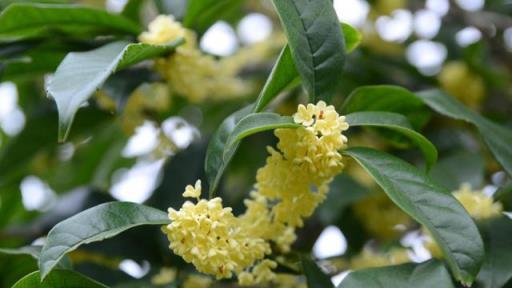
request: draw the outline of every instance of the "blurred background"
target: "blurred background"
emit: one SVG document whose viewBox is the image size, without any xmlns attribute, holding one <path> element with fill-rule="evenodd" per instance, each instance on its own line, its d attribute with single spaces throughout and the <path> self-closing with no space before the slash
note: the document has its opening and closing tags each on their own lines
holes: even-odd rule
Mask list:
<svg viewBox="0 0 512 288">
<path fill-rule="evenodd" d="M 232 97 L 211 97 L 203 101 L 193 101 L 174 92 L 155 70 L 151 61 L 114 75 L 79 112 L 67 143 L 57 143 L 57 114 L 55 104 L 45 93 L 44 85 L 67 52 L 90 50 L 101 44 L 102 38 L 85 39 L 80 35 L 56 35 L 52 40 L 28 39 L 31 45 L 0 43 L 0 247 L 17 247 L 44 243 L 44 236 L 56 223 L 91 206 L 114 200 L 142 203 L 165 210 L 183 204 L 181 194 L 185 186 L 204 176 L 203 162 L 208 139 L 225 117 L 255 99 L 286 40 L 270 1 L 231 0 L 212 7 L 212 12 L 194 23 L 200 49 L 214 58 L 243 82 L 243 91 Z M 338 106 L 358 86 L 384 84 L 402 86 L 413 91 L 434 87 L 439 87 L 472 109 L 512 128 L 512 0 L 367 0 L 333 0 L 340 21 L 357 28 L 363 36 L 361 45 L 348 56 L 344 75 L 333 103 Z M 328 266 L 336 283 L 348 269 L 375 265 L 375 253 L 385 251 L 383 261 L 394 262 L 389 254 L 396 247 L 406 247 L 411 261 L 422 261 L 431 257 L 424 244 L 420 227 L 387 199 L 364 173 L 352 163 L 347 163 L 346 173 L 335 179 L 328 200 L 300 231 L 296 249 L 307 251 L 311 248 L 318 259 L 334 259 Z M 116 238 L 83 247 L 69 255 L 77 270 L 106 284 L 149 283 L 162 273 L 162 267 L 180 267 L 186 271 L 191 269 L 167 249 L 168 242 L 157 227 L 134 229 Z M 500 191 L 510 180 L 490 155 L 475 132 L 464 124 L 436 116 L 422 108 L 409 115 L 416 129 L 421 129 L 440 151 L 440 160 L 430 175 L 452 190 L 456 190 L 465 182 L 491 196 Z M 219 194 L 236 213 L 243 212 L 243 200 L 251 190 L 257 169 L 263 165 L 267 154 L 265 147 L 277 142 L 270 132 L 249 137 L 241 146 L 222 181 Z M 404 139 L 375 130 L 354 129 L 349 132 L 350 146 L 369 146 L 389 151 L 421 166 L 421 154 Z M 16 280 L 37 268 L 33 258 L 0 254 L 0 287 L 10 287 Z M 141 17 L 146 24 L 159 14 L 170 14 L 180 21 L 186 11 L 187 0 L 144 1 Z M 271 104 L 271 108 L 282 114 L 292 114 L 298 103 L 307 101 L 302 87 L 295 85 Z M 76 3 L 120 13 L 126 0 L 88 1 L 5 1 L 0 1 L 2 9 L 15 2 Z M 507 210 L 510 200 L 505 192 L 502 201 Z"/>
</svg>

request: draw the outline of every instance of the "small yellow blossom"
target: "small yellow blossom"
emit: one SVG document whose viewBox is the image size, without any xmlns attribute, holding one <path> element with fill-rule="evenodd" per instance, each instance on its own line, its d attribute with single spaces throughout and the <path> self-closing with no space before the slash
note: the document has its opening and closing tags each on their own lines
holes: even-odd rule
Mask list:
<svg viewBox="0 0 512 288">
<path fill-rule="evenodd" d="M 484 81 L 479 75 L 472 72 L 468 66 L 463 62 L 457 61 L 446 63 L 438 77 L 438 79 L 442 88 L 449 94 L 458 99 L 466 105 L 476 110 L 479 108 L 485 96 L 486 91 Z"/>
<path fill-rule="evenodd" d="M 188 275 L 184 282 L 182 286 L 182 288 L 210 288 L 213 283 L 212 279 L 209 278 L 209 277 L 197 274 L 191 274 L 189 275 Z"/>
<path fill-rule="evenodd" d="M 156 69 L 167 81 L 172 91 L 180 96 L 186 97 L 189 101 L 197 103 L 212 99 L 219 100 L 236 98 L 248 94 L 251 87 L 244 81 L 237 76 L 241 66 L 236 69 L 234 62 L 229 62 L 219 61 L 209 55 L 202 53 L 197 44 L 197 37 L 193 31 L 185 28 L 171 16 L 160 15 L 148 25 L 149 31 L 143 33 L 139 36 L 139 40 L 143 43 L 156 44 L 163 44 L 175 41 L 180 38 L 185 38 L 185 43 L 177 47 L 175 51 L 167 58 L 158 59 L 156 62 Z"/>
<path fill-rule="evenodd" d="M 239 284 L 242 286 L 246 286 L 253 285 L 261 283 L 267 283 L 273 281 L 277 276 L 271 271 L 277 267 L 277 263 L 269 259 L 265 259 L 253 267 L 251 272 L 245 271 L 239 274 Z"/>
<path fill-rule="evenodd" d="M 187 185 L 185 189 L 185 192 L 181 195 L 183 195 L 183 197 L 195 198 L 199 199 L 201 194 L 202 189 L 201 184 L 201 180 L 197 180 L 194 186 L 190 185 Z"/>
<path fill-rule="evenodd" d="M 366 248 L 359 254 L 351 259 L 350 264 L 351 269 L 362 269 L 366 268 L 387 266 L 392 265 L 396 265 L 406 263 L 411 261 L 408 250 L 403 248 L 394 248 L 387 252 L 376 252 L 370 249 Z"/>
<path fill-rule="evenodd" d="M 193 263 L 197 270 L 221 278 L 230 278 L 234 273 L 238 273 L 250 266 L 257 260 L 262 259 L 265 255 L 270 253 L 270 247 L 263 239 L 252 237 L 239 225 L 238 220 L 232 213 L 231 208 L 223 208 L 221 198 L 215 198 L 209 201 L 202 199 L 196 205 L 188 201 L 184 203 L 180 210 L 169 209 L 169 217 L 172 223 L 165 227 L 164 231 L 167 235 L 170 242 L 170 247 L 176 254 L 181 256 L 186 262 Z"/>
<path fill-rule="evenodd" d="M 236 274 L 241 285 L 252 285 L 262 283 L 270 283 L 278 279 L 272 270 L 278 266 L 275 262 L 264 257 L 271 252 L 270 242 L 274 243 L 278 250 L 285 253 L 290 251 L 290 247 L 296 239 L 295 230 L 303 225 L 304 218 L 311 216 L 316 208 L 325 198 L 332 178 L 343 170 L 342 155 L 338 152 L 346 146 L 347 138 L 341 133 L 349 127 L 344 117 L 338 115 L 333 106 L 327 106 L 323 101 L 300 109 L 294 117 L 303 125 L 296 129 L 277 129 L 274 134 L 280 139 L 277 148 L 268 148 L 269 154 L 265 166 L 257 171 L 255 189 L 244 202 L 246 209 L 245 213 L 237 217 L 233 215 L 230 208 L 224 208 L 220 197 L 209 200 L 199 199 L 201 191 L 200 182 L 196 183 L 195 187 L 188 185 L 183 196 L 198 198 L 197 205 L 187 201 L 178 212 L 169 208 L 169 216 L 172 222 L 164 230 L 168 237 L 171 249 L 189 263 L 193 263 L 197 270 L 221 278 L 228 278 Z M 304 109 L 314 111 L 311 124 L 308 115 L 297 115 L 307 113 Z"/>
<path fill-rule="evenodd" d="M 482 220 L 499 216 L 503 209 L 502 204 L 498 202 L 493 202 L 493 198 L 486 195 L 480 190 L 475 191 L 471 189 L 471 186 L 467 184 L 463 184 L 458 191 L 453 192 L 454 197 L 458 200 L 469 213 L 471 217 L 477 220 Z"/>
<path fill-rule="evenodd" d="M 148 31 L 143 33 L 139 36 L 139 40 L 144 43 L 158 45 L 166 44 L 177 40 L 180 38 L 185 38 L 186 30 L 179 22 L 175 21 L 173 16 L 158 15 L 148 26 Z"/>
<path fill-rule="evenodd" d="M 167 267 L 162 267 L 164 268 L 161 268 L 158 274 L 154 275 L 151 279 L 151 283 L 155 285 L 164 285 L 168 284 L 172 282 L 176 279 L 176 274 L 177 274 L 175 269 Z"/>
</svg>

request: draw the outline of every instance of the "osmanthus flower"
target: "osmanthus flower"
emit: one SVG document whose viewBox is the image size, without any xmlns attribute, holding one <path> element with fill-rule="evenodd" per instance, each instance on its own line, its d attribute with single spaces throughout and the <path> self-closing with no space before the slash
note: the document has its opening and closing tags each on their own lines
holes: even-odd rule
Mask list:
<svg viewBox="0 0 512 288">
<path fill-rule="evenodd" d="M 304 219 L 312 215 L 317 207 L 325 198 L 329 190 L 329 183 L 343 169 L 342 156 L 339 151 L 345 147 L 347 138 L 341 133 L 349 128 L 344 117 L 338 115 L 333 106 L 328 106 L 322 101 L 315 105 L 300 106 L 294 117 L 302 126 L 295 129 L 276 129 L 275 134 L 279 140 L 277 148 L 268 147 L 269 155 L 266 161 L 266 165 L 258 170 L 254 189 L 245 201 L 246 212 L 235 218 L 230 208 L 223 207 L 220 197 L 209 200 L 200 199 L 201 189 L 200 180 L 193 186 L 187 186 L 183 196 L 197 198 L 197 203 L 185 202 L 179 211 L 169 208 L 169 216 L 172 222 L 164 230 L 171 242 L 170 248 L 188 262 L 194 264 L 198 271 L 213 275 L 219 278 L 228 278 L 236 274 L 241 285 L 253 285 L 259 283 L 276 281 L 276 276 L 273 271 L 277 264 L 272 260 L 264 257 L 272 252 L 269 243 L 273 243 L 279 252 L 286 253 L 290 251 L 290 247 L 296 239 L 295 229 L 302 226 Z"/>
<path fill-rule="evenodd" d="M 176 41 L 181 38 L 185 40 L 184 44 L 177 47 L 175 53 L 172 53 L 168 58 L 156 60 L 156 70 L 167 80 L 172 91 L 192 102 L 201 102 L 207 100 L 219 100 L 235 98 L 248 94 L 250 86 L 236 75 L 240 69 L 233 69 L 233 63 L 229 63 L 229 69 L 225 69 L 223 62 L 217 60 L 213 57 L 202 53 L 198 46 L 196 34 L 191 30 L 185 28 L 171 16 L 160 15 L 151 22 L 148 27 L 148 31 L 141 33 L 139 37 L 140 42 L 150 44 L 163 45 Z"/>
<path fill-rule="evenodd" d="M 470 185 L 464 183 L 459 189 L 453 193 L 454 197 L 460 202 L 470 215 L 473 218 L 477 220 L 482 220 L 491 218 L 499 216 L 503 210 L 502 204 L 498 202 L 494 202 L 493 198 L 487 195 L 481 190 L 472 190 Z"/>
<path fill-rule="evenodd" d="M 198 271 L 215 276 L 219 279 L 232 277 L 233 273 L 237 274 L 271 252 L 269 244 L 260 238 L 254 237 L 246 232 L 240 224 L 238 220 L 232 213 L 232 208 L 222 206 L 222 199 L 218 197 L 210 200 L 201 199 L 195 204 L 189 201 L 185 202 L 179 211 L 169 208 L 169 217 L 172 223 L 163 228 L 170 242 L 170 248 L 187 262 L 194 264 Z M 183 196 L 199 198 L 201 191 L 201 183 L 197 181 L 195 187 L 189 186 Z"/>
<path fill-rule="evenodd" d="M 388 251 L 376 251 L 372 249 L 368 248 L 364 248 L 361 253 L 351 258 L 350 263 L 350 269 L 360 269 L 402 264 L 412 261 L 409 255 L 409 251 L 405 248 L 393 248 Z"/>
</svg>

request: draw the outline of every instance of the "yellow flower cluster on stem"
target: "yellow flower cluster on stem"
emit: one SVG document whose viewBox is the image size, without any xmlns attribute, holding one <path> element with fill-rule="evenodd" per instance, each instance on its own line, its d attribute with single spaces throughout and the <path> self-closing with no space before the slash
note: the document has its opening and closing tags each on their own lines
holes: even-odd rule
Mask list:
<svg viewBox="0 0 512 288">
<path fill-rule="evenodd" d="M 274 271 L 278 263 L 264 257 L 272 252 L 269 244 L 273 242 L 281 252 L 287 253 L 296 238 L 295 229 L 302 226 L 304 218 L 311 216 L 316 208 L 325 198 L 332 178 L 343 170 L 342 155 L 338 152 L 346 146 L 347 138 L 341 133 L 349 128 L 344 117 L 338 115 L 333 106 L 328 106 L 322 100 L 317 104 L 299 105 L 294 121 L 302 126 L 295 129 L 276 129 L 275 134 L 279 140 L 276 148 L 268 148 L 269 154 L 265 166 L 258 170 L 255 187 L 249 198 L 245 200 L 246 212 L 235 218 L 230 208 L 224 208 L 220 197 L 209 200 L 200 199 L 201 185 L 199 181 L 194 186 L 188 185 L 183 196 L 197 199 L 197 204 L 187 201 L 179 211 L 169 208 L 170 223 L 164 230 L 171 242 L 170 248 L 188 262 L 194 264 L 198 271 L 213 275 L 219 278 L 229 278 L 236 273 L 240 285 L 254 285 L 259 283 L 277 281 Z"/>
<path fill-rule="evenodd" d="M 224 62 L 220 61 L 209 55 L 202 53 L 198 46 L 196 36 L 194 32 L 185 28 L 171 16 L 160 15 L 149 24 L 148 31 L 144 32 L 139 36 L 139 40 L 143 43 L 158 45 L 167 44 L 181 39 L 185 39 L 185 44 L 178 46 L 175 52 L 165 59 L 159 59 L 156 63 L 156 68 L 159 72 L 168 82 L 174 92 L 186 98 L 192 102 L 201 102 L 207 100 L 220 100 L 236 98 L 247 94 L 250 88 L 245 81 L 237 77 L 238 69 L 233 69 L 233 63 L 227 63 L 225 68 Z"/>
</svg>

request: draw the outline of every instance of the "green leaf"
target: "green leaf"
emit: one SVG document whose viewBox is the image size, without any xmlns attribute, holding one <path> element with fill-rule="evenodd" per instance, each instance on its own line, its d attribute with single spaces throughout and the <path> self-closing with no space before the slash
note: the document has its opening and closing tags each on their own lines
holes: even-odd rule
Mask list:
<svg viewBox="0 0 512 288">
<path fill-rule="evenodd" d="M 346 154 L 353 158 L 369 173 L 395 204 L 430 231 L 436 241 L 440 246 L 451 269 L 456 279 L 467 285 L 471 284 L 479 271 L 484 255 L 484 247 L 476 225 L 459 202 L 454 198 L 448 190 L 437 185 L 423 173 L 409 163 L 386 153 L 367 148 L 353 148 L 345 151 Z"/>
<path fill-rule="evenodd" d="M 259 95 L 255 105 L 254 112 L 261 112 L 270 102 L 272 100 L 292 82 L 299 76 L 294 63 L 289 46 L 287 44 L 282 50 L 262 90 Z"/>
<path fill-rule="evenodd" d="M 309 256 L 301 255 L 301 260 L 303 271 L 306 277 L 308 288 L 325 288 L 334 287 L 330 279 L 317 265 Z"/>
<path fill-rule="evenodd" d="M 445 94 L 439 90 L 429 90 L 417 93 L 417 96 L 424 101 L 427 105 L 440 114 L 456 119 L 465 121 L 474 124 L 493 154 L 507 172 L 512 176 L 512 131 L 489 120 L 465 107 L 465 106 L 450 96 Z"/>
<path fill-rule="evenodd" d="M 444 265 L 438 261 L 433 260 L 419 264 L 410 263 L 399 265 L 366 269 L 350 272 L 336 288 L 381 288 L 385 287 L 402 288 L 429 288 L 433 287 L 446 288 L 455 288 L 448 272 Z"/>
<path fill-rule="evenodd" d="M 11 40 L 30 37 L 42 36 L 55 37 L 56 31 L 67 32 L 75 36 L 80 36 L 86 33 L 97 35 L 116 33 L 140 34 L 142 28 L 136 23 L 122 16 L 109 13 L 103 10 L 99 10 L 87 7 L 74 5 L 60 5 L 29 3 L 13 3 L 0 13 L 0 40 Z"/>
<path fill-rule="evenodd" d="M 13 255 L 28 255 L 35 259 L 37 261 L 39 258 L 42 247 L 43 246 L 23 246 L 25 247 L 15 248 L 17 249 L 9 248 L 0 248 L 0 253 L 4 254 Z M 72 265 L 71 261 L 69 257 L 63 257 L 59 262 L 57 265 L 58 268 L 67 269 L 71 269 Z"/>
<path fill-rule="evenodd" d="M 484 172 L 485 174 L 484 160 L 480 154 L 466 151 L 459 151 L 459 152 L 439 160 L 437 164 L 433 166 L 430 172 L 430 175 L 433 180 L 452 191 L 459 189 L 462 183 L 468 183 L 474 188 L 482 187 L 484 183 Z"/>
<path fill-rule="evenodd" d="M 273 130 L 279 128 L 296 128 L 302 125 L 295 123 L 292 117 L 288 116 L 283 116 L 273 113 L 263 112 L 261 113 L 253 113 L 246 116 L 239 121 L 234 128 L 229 137 L 227 142 L 228 146 L 225 146 L 225 153 L 227 152 L 229 154 L 230 149 L 235 143 L 240 141 L 244 138 L 257 133 L 269 130 Z"/>
<path fill-rule="evenodd" d="M 81 245 L 103 240 L 115 236 L 124 231 L 137 226 L 146 225 L 161 225 L 168 224 L 169 220 L 165 212 L 146 206 L 138 204 L 126 202 L 110 202 L 90 208 L 59 223 L 50 230 L 40 255 L 39 262 L 39 266 L 41 273 L 41 279 L 44 279 L 66 253 L 74 250 Z"/>
<path fill-rule="evenodd" d="M 383 111 L 399 113 L 404 115 L 408 118 L 410 123 L 417 129 L 422 126 L 428 116 L 428 115 L 425 111 L 424 103 L 411 92 L 399 86 L 383 85 L 375 85 L 373 86 L 363 86 L 354 90 L 345 101 L 341 111 L 345 114 L 364 111 Z"/>
<path fill-rule="evenodd" d="M 342 31 L 342 33 L 344 37 L 345 49 L 347 54 L 350 53 L 359 46 L 362 40 L 362 34 L 355 28 L 350 25 L 345 23 L 341 23 Z"/>
<path fill-rule="evenodd" d="M 437 151 L 434 145 L 426 138 L 412 128 L 407 118 L 400 114 L 389 112 L 356 112 L 346 116 L 347 121 L 351 127 L 358 126 L 370 126 L 387 128 L 400 133 L 412 140 L 421 150 L 425 158 L 427 169 L 429 169 L 437 160 Z"/>
<path fill-rule="evenodd" d="M 186 27 L 193 27 L 202 32 L 208 28 L 218 20 L 240 8 L 241 4 L 245 1 L 241 0 L 188 0 L 187 10 L 183 22 Z"/>
<path fill-rule="evenodd" d="M 86 102 L 89 98 L 105 81 L 111 74 L 124 68 L 144 60 L 155 57 L 164 55 L 173 51 L 176 46 L 181 44 L 184 41 L 181 39 L 168 45 L 152 45 L 140 43 L 132 44 L 122 41 L 114 42 L 88 52 L 73 52 L 68 54 L 61 63 L 47 87 L 48 93 L 55 99 L 59 113 L 59 140 L 64 141 L 68 134 L 75 115 L 80 106 Z"/>
<path fill-rule="evenodd" d="M 23 246 L 25 247 L 15 248 L 17 249 L 9 248 L 0 248 L 0 253 L 4 254 L 13 255 L 29 255 L 38 260 L 41 249 L 41 246 Z"/>
<path fill-rule="evenodd" d="M 121 14 L 122 15 L 129 19 L 133 20 L 134 22 L 139 23 L 140 21 L 140 17 L 141 11 L 146 1 L 142 0 L 128 0 L 124 6 L 122 11 Z"/>
<path fill-rule="evenodd" d="M 282 91 L 299 77 L 297 69 L 290 50 L 290 48 L 287 44 L 282 50 L 256 102 L 254 112 L 260 112 Z M 359 45 L 361 40 L 361 34 L 354 28 L 348 24 L 342 23 L 341 25 L 345 39 L 345 43 L 347 47 L 347 53 L 349 53 Z"/>
<path fill-rule="evenodd" d="M 298 71 L 301 76 L 303 84 L 309 94 L 312 103 L 318 99 L 323 99 L 328 100 L 334 95 L 337 84 L 340 80 L 345 57 L 344 39 L 339 24 L 336 13 L 330 0 L 273 0 L 288 39 L 291 52 Z"/>
<path fill-rule="evenodd" d="M 228 151 L 225 148 L 228 142 L 229 137 L 239 121 L 247 115 L 253 110 L 253 105 L 249 105 L 237 111 L 225 119 L 218 128 L 210 139 L 207 150 L 205 161 L 205 170 L 209 185 L 209 192 L 211 197 L 213 195 L 220 181 L 222 175 L 231 159 L 234 155 L 239 144 L 232 145 Z"/>
<path fill-rule="evenodd" d="M 42 283 L 40 280 L 40 274 L 38 270 L 24 277 L 12 286 L 12 288 L 81 288 L 106 288 L 108 287 L 96 281 L 76 272 L 68 270 L 54 270 Z"/>
<path fill-rule="evenodd" d="M 505 285 L 512 277 L 512 248 L 512 238 L 509 236 L 512 235 L 512 221 L 506 217 L 501 217 L 482 223 L 481 231 L 485 241 L 486 247 L 486 256 L 480 272 L 478 275 L 475 288 L 486 288 L 505 287 Z"/>
</svg>

